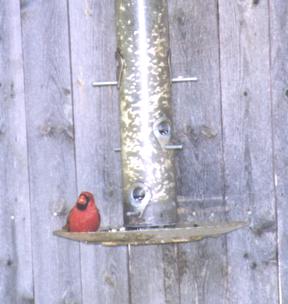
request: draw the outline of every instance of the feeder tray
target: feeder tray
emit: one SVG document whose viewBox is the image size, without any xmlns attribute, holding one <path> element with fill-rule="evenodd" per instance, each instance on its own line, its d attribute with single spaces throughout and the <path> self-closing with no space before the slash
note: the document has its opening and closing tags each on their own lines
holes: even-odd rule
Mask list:
<svg viewBox="0 0 288 304">
<path fill-rule="evenodd" d="M 210 237 L 217 237 L 243 227 L 248 223 L 242 222 L 231 222 L 229 223 L 223 223 L 215 225 L 207 224 L 194 224 L 193 226 L 183 225 L 178 225 L 174 227 L 164 228 L 152 228 L 133 230 L 122 230 L 126 228 L 110 229 L 103 229 L 97 232 L 82 233 L 70 232 L 63 230 L 58 230 L 54 232 L 54 235 L 76 241 L 101 244 L 105 246 L 137 245 L 150 245 L 157 244 L 180 243 L 184 243 L 201 240 Z"/>
</svg>

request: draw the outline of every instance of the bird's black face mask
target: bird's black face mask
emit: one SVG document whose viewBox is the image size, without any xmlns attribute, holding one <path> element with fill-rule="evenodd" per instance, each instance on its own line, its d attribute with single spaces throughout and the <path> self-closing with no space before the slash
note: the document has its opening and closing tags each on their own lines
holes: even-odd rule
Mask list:
<svg viewBox="0 0 288 304">
<path fill-rule="evenodd" d="M 86 203 L 84 204 L 79 203 L 77 202 L 76 206 L 78 207 L 76 208 L 82 211 L 86 209 L 89 203 L 90 199 L 90 198 L 85 195 L 84 195 L 86 199 Z"/>
</svg>

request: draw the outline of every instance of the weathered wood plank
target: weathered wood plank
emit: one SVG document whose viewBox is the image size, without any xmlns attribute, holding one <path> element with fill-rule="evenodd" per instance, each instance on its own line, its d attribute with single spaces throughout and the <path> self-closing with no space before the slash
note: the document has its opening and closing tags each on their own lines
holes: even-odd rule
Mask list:
<svg viewBox="0 0 288 304">
<path fill-rule="evenodd" d="M 173 98 L 176 127 L 175 128 L 175 137 L 177 141 L 184 144 L 184 150 L 178 154 L 178 192 L 181 196 L 203 200 L 202 206 L 191 205 L 190 201 L 184 202 L 179 201 L 180 209 L 193 210 L 190 214 L 184 213 L 179 215 L 181 220 L 198 221 L 219 221 L 223 216 L 223 212 L 213 212 L 214 209 L 225 211 L 222 195 L 224 185 L 223 178 L 220 94 L 219 65 L 219 49 L 217 25 L 217 1 L 192 1 L 177 0 L 169 2 L 170 10 L 170 23 L 172 62 L 173 76 L 196 76 L 200 79 L 197 84 L 178 84 L 173 86 Z M 178 246 L 178 256 L 179 280 L 181 295 L 181 303 L 227 303 L 225 299 L 226 287 L 226 271 L 227 273 L 225 237 L 217 239 L 202 241 L 198 243 Z M 210 208 L 209 214 L 199 212 L 199 210 Z M 220 197 L 220 201 L 211 198 Z"/>
<path fill-rule="evenodd" d="M 170 252 L 173 247 L 169 244 L 164 246 L 144 246 L 130 247 L 129 254 L 130 286 L 131 286 L 131 303 L 157 303 L 161 304 L 168 303 L 179 303 L 179 293 L 177 281 L 178 277 L 178 271 L 175 258 L 172 256 L 176 256 L 175 252 Z M 166 253 L 169 255 L 168 259 L 171 264 L 167 265 L 167 260 L 164 259 Z"/>
<path fill-rule="evenodd" d="M 277 1 L 270 1 L 270 17 L 271 61 L 271 66 L 272 102 L 274 138 L 275 186 L 276 186 L 278 222 L 278 250 L 279 258 L 278 262 L 279 282 L 279 289 L 280 303 L 288 303 L 288 237 L 287 233 L 288 229 L 288 225 L 287 221 L 288 215 L 287 201 L 288 197 L 287 165 L 288 161 L 288 147 L 287 143 L 288 133 L 287 129 L 288 113 L 288 84 L 287 80 L 288 70 L 288 5 L 287 1 L 275 0 Z"/>
<path fill-rule="evenodd" d="M 22 23 L 24 66 L 25 94 L 27 119 L 31 203 L 33 250 L 33 259 L 35 282 L 35 302 L 43 304 L 60 303 L 81 303 L 81 285 L 79 245 L 64 239 L 61 240 L 52 235 L 52 231 L 63 224 L 67 211 L 74 202 L 76 194 L 74 147 L 70 72 L 69 53 L 67 7 L 66 0 L 54 1 L 22 1 Z"/>
<path fill-rule="evenodd" d="M 0 217 L 0 238 L 1 242 L 0 251 L 0 295 L 1 303 L 33 303 L 33 296 L 32 259 L 29 195 L 28 167 L 25 112 L 24 93 L 23 68 L 21 38 L 20 7 L 18 1 L 0 1 L 0 119 L 0 198 L 1 202 Z"/>
<path fill-rule="evenodd" d="M 226 200 L 230 210 L 228 218 L 239 219 L 248 218 L 250 222 L 250 229 L 241 230 L 227 237 L 228 259 L 229 264 L 228 283 L 228 300 L 230 304 L 243 303 L 247 304 L 264 303 L 278 303 L 276 233 L 272 154 L 271 112 L 269 54 L 269 32 L 268 1 L 249 1 L 219 0 L 221 56 L 222 102 L 223 116 Z"/>
<path fill-rule="evenodd" d="M 123 219 L 120 184 L 121 180 L 120 161 L 119 153 L 114 153 L 113 148 L 120 146 L 119 121 L 119 109 L 116 88 L 93 88 L 91 84 L 93 80 L 116 80 L 116 62 L 115 58 L 116 42 L 114 12 L 114 0 L 97 0 L 87 1 L 77 0 L 69 2 L 73 83 L 76 142 L 78 191 L 87 190 L 94 193 L 101 213 L 102 221 L 102 226 L 118 226 L 123 224 Z M 127 248 L 104 248 L 100 246 L 88 245 L 81 245 L 82 284 L 83 288 L 83 303 L 129 303 Z"/>
<path fill-rule="evenodd" d="M 130 246 L 129 249 L 129 268 L 130 276 L 131 298 L 131 303 L 144 304 L 152 304 L 156 303 L 163 304 L 180 304 L 179 290 L 178 277 L 179 279 L 177 260 L 177 249 L 176 245 L 156 245 L 152 246 L 136 246 L 138 247 Z"/>
</svg>

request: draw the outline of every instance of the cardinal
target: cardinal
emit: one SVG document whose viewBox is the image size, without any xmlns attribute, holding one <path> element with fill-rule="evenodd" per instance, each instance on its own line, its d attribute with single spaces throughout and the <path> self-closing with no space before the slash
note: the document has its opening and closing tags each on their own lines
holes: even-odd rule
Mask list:
<svg viewBox="0 0 288 304">
<path fill-rule="evenodd" d="M 99 228 L 101 219 L 99 211 L 96 206 L 93 194 L 89 192 L 82 192 L 79 196 L 74 207 L 71 210 L 69 214 L 67 219 L 67 223 L 64 227 L 70 232 L 96 232 Z"/>
</svg>

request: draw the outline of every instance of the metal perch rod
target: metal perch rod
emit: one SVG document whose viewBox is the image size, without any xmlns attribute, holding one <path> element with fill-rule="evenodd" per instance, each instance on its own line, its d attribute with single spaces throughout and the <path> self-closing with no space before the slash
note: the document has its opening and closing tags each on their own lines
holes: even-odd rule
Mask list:
<svg viewBox="0 0 288 304">
<path fill-rule="evenodd" d="M 172 83 L 176 83 L 193 82 L 197 82 L 198 80 L 198 78 L 196 77 L 179 77 L 171 79 Z M 101 82 L 95 81 L 93 83 L 92 81 L 92 86 L 95 87 L 115 86 L 118 86 L 118 82 L 116 81 L 105 81 Z"/>
</svg>

